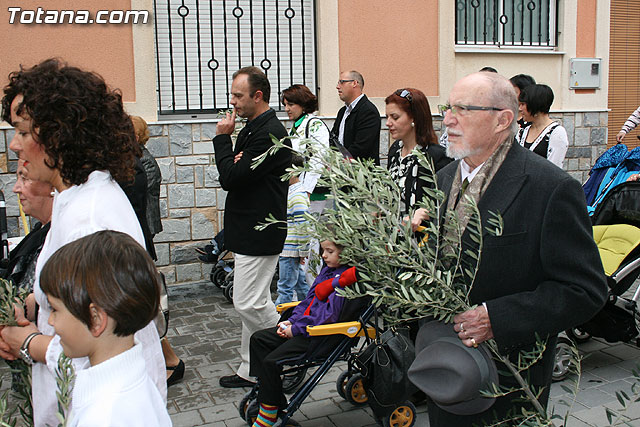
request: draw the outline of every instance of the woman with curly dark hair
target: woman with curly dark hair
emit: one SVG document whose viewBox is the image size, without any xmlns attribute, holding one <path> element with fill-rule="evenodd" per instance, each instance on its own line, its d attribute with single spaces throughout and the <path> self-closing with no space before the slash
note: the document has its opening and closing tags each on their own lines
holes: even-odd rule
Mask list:
<svg viewBox="0 0 640 427">
<path fill-rule="evenodd" d="M 32 376 L 32 390 L 35 425 L 58 425 L 55 370 L 62 347 L 53 327 L 48 324 L 51 308 L 39 285 L 40 272 L 46 262 L 57 249 L 72 241 L 100 230 L 115 230 L 128 234 L 144 247 L 144 237 L 133 209 L 116 181 L 125 182 L 133 179 L 137 146 L 131 121 L 124 111 L 120 93 L 110 89 L 99 75 L 69 66 L 56 59 L 49 59 L 31 68 L 11 73 L 2 100 L 2 118 L 15 127 L 15 134 L 9 146 L 23 162 L 28 179 L 49 182 L 55 189 L 50 230 L 37 262 L 33 297 L 29 296 L 25 309 L 15 308 L 19 326 L 1 329 L 0 356 L 10 360 L 20 357 L 33 365 Z M 134 335 L 142 344 L 148 373 L 166 400 L 166 384 L 164 362 L 156 328 L 152 322 Z M 87 368 L 86 358 L 73 359 L 75 370 Z"/>
</svg>

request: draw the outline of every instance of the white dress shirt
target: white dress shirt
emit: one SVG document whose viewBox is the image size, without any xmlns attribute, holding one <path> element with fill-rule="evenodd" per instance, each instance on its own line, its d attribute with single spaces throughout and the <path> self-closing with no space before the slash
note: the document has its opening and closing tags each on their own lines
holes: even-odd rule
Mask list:
<svg viewBox="0 0 640 427">
<path fill-rule="evenodd" d="M 347 117 L 348 117 L 359 101 L 364 95 L 365 94 L 362 94 L 356 98 L 352 103 L 346 105 L 346 109 L 341 121 L 339 129 L 339 139 L 340 143 L 344 144 L 344 130 Z"/>
</svg>

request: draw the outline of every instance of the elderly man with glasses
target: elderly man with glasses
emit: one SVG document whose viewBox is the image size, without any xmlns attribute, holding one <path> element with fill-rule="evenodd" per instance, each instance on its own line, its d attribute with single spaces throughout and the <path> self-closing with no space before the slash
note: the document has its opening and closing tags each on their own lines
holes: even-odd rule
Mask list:
<svg viewBox="0 0 640 427">
<path fill-rule="evenodd" d="M 464 346 L 473 347 L 494 338 L 502 354 L 516 356 L 520 350 L 534 350 L 537 336 L 546 340 L 546 348 L 540 360 L 522 374 L 542 393 L 538 399 L 544 408 L 548 400 L 558 333 L 587 321 L 604 305 L 607 291 L 602 265 L 593 237 L 580 183 L 549 162 L 514 143 L 518 104 L 513 87 L 505 77 L 491 73 L 474 73 L 458 81 L 451 91 L 448 104 L 440 107 L 449 136 L 447 156 L 459 159 L 438 172 L 438 186 L 448 196 L 442 209 L 456 211 L 462 231 L 462 250 L 473 249 L 475 245 L 466 227 L 470 220 L 463 202 L 468 197 L 475 199 L 481 215 L 483 240 L 482 253 L 469 300 L 476 308 L 456 315 L 451 326 Z M 533 405 L 522 402 L 520 392 L 497 398 L 493 406 L 480 414 L 462 415 L 451 413 L 429 400 L 429 414 L 431 427 L 484 425 L 505 417 L 511 409 L 519 413 L 522 406 L 532 410 Z M 497 237 L 487 232 L 491 212 L 499 213 L 504 223 L 502 234 Z M 498 364 L 500 386 L 515 386 L 515 378 L 505 373 L 507 368 Z M 462 258 L 467 268 L 473 268 L 474 260 Z"/>
<path fill-rule="evenodd" d="M 376 165 L 380 165 L 379 154 L 379 142 L 381 126 L 381 117 L 377 108 L 366 96 L 363 92 L 364 80 L 361 74 L 356 71 L 346 71 L 341 73 L 336 87 L 339 97 L 346 105 L 339 110 L 332 131 L 339 140 L 356 159 L 373 159 Z"/>
</svg>

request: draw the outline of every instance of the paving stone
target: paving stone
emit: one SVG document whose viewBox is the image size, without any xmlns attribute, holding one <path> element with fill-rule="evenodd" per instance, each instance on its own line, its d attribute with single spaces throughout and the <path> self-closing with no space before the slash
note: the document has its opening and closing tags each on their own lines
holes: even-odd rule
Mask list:
<svg viewBox="0 0 640 427">
<path fill-rule="evenodd" d="M 216 123 L 203 123 L 201 126 L 201 140 L 212 140 L 216 135 Z"/>
<path fill-rule="evenodd" d="M 192 140 L 195 141 L 200 141 L 201 125 L 199 124 L 192 124 Z"/>
<path fill-rule="evenodd" d="M 194 172 L 192 166 L 176 166 L 176 183 L 194 183 Z"/>
<path fill-rule="evenodd" d="M 177 219 L 162 219 L 163 231 L 156 235 L 154 239 L 157 243 L 164 242 L 170 242 L 191 240 L 191 238 L 189 221 Z"/>
<path fill-rule="evenodd" d="M 192 394 L 188 396 L 175 399 L 174 401 L 180 411 L 186 411 L 195 409 L 199 409 L 211 406 L 211 401 L 206 393 L 201 394 Z"/>
<path fill-rule="evenodd" d="M 172 264 L 180 264 L 193 263 L 195 262 L 200 263 L 198 257 L 199 253 L 195 250 L 205 244 L 201 241 L 193 241 L 191 242 L 183 242 L 171 244 L 171 254 L 170 259 Z"/>
<path fill-rule="evenodd" d="M 592 388 L 588 389 L 579 391 L 576 397 L 576 401 L 589 408 L 600 405 L 600 404 L 615 401 L 615 397 L 596 388 Z"/>
<path fill-rule="evenodd" d="M 169 131 L 170 153 L 171 155 L 176 156 L 187 155 L 192 154 L 192 130 L 190 124 L 177 124 L 173 125 L 169 125 Z"/>
<path fill-rule="evenodd" d="M 220 187 L 219 178 L 219 174 L 218 170 L 216 166 L 204 166 L 204 187 Z"/>
<path fill-rule="evenodd" d="M 208 155 L 194 155 L 192 156 L 182 156 L 176 157 L 176 165 L 207 165 L 210 163 L 210 159 Z"/>
<path fill-rule="evenodd" d="M 169 208 L 180 208 L 193 207 L 195 203 L 194 188 L 192 184 L 169 184 L 168 187 L 168 192 Z"/>
<path fill-rule="evenodd" d="M 590 130 L 586 128 L 576 128 L 574 134 L 574 146 L 585 146 L 589 145 L 589 142 Z"/>
<path fill-rule="evenodd" d="M 156 265 L 161 266 L 168 265 L 169 263 L 169 245 L 167 244 L 161 244 L 157 243 L 154 245 L 156 252 L 157 258 Z"/>
<path fill-rule="evenodd" d="M 610 355 L 622 360 L 635 360 L 640 358 L 640 351 L 637 347 L 625 344 L 616 344 L 602 349 L 603 352 Z"/>
<path fill-rule="evenodd" d="M 196 154 L 212 154 L 214 153 L 214 149 L 213 144 L 212 142 L 194 142 L 193 147 L 193 153 Z"/>
<path fill-rule="evenodd" d="M 158 158 L 157 162 L 161 172 L 162 178 L 162 184 L 172 183 L 176 182 L 175 181 L 175 163 L 173 158 Z"/>
<path fill-rule="evenodd" d="M 189 209 L 170 209 L 169 212 L 168 217 L 171 218 L 183 218 L 186 220 L 184 221 L 189 221 L 191 215 L 191 210 Z"/>
<path fill-rule="evenodd" d="M 195 207 L 215 207 L 217 203 L 217 193 L 215 190 L 207 188 L 200 189 L 195 189 Z"/>
<path fill-rule="evenodd" d="M 592 128 L 590 134 L 590 141 L 592 145 L 601 144 L 605 143 L 606 141 L 606 129 L 604 128 L 599 127 L 597 128 Z"/>
<path fill-rule="evenodd" d="M 225 205 L 226 201 L 227 193 L 225 190 L 219 189 L 217 191 L 217 205 L 218 209 L 223 210 L 225 209 Z"/>
<path fill-rule="evenodd" d="M 156 158 L 167 157 L 169 156 L 169 138 L 165 136 L 159 137 L 153 137 L 148 140 L 146 147 L 151 154 Z"/>
<path fill-rule="evenodd" d="M 353 411 L 337 414 L 331 415 L 329 416 L 330 420 L 338 426 L 360 427 L 370 425 L 376 425 L 375 419 L 371 416 L 369 410 L 365 409 L 358 409 Z"/>
<path fill-rule="evenodd" d="M 148 128 L 150 137 L 159 136 L 163 135 L 164 126 L 162 125 L 149 125 Z"/>
<path fill-rule="evenodd" d="M 218 405 L 212 406 L 214 407 L 204 408 L 199 410 L 205 422 L 211 423 L 231 419 L 239 418 L 238 412 L 236 407 L 231 403 L 225 403 L 227 404 Z"/>
<path fill-rule="evenodd" d="M 194 167 L 195 185 L 198 189 L 199 188 L 204 186 L 204 167 L 201 165 L 197 165 L 195 166 Z"/>
<path fill-rule="evenodd" d="M 192 224 L 192 235 L 194 239 L 210 239 L 216 234 L 217 214 L 216 208 L 197 208 L 192 210 L 191 220 Z"/>
<path fill-rule="evenodd" d="M 197 410 L 191 410 L 193 411 L 181 412 L 171 416 L 172 421 L 174 426 L 197 426 L 203 424 L 203 418 Z"/>
</svg>

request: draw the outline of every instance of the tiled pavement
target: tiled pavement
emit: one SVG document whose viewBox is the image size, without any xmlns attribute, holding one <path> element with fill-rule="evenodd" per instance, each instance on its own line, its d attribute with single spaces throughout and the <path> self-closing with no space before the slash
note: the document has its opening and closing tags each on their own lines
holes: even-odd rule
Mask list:
<svg viewBox="0 0 640 427">
<path fill-rule="evenodd" d="M 171 316 L 169 337 L 172 345 L 186 364 L 187 369 L 184 380 L 169 389 L 168 406 L 175 427 L 188 426 L 242 426 L 247 424 L 239 417 L 237 406 L 244 393 L 245 389 L 222 389 L 218 383 L 220 376 L 233 373 L 239 362 L 240 322 L 232 307 L 211 282 L 170 287 Z M 594 339 L 578 347 L 586 357 L 583 363 L 583 374 L 568 426 L 575 427 L 608 425 L 604 407 L 618 408 L 615 392 L 622 389 L 629 393 L 633 379 L 632 371 L 640 361 L 640 349 L 630 344 L 610 344 Z M 335 380 L 343 368 L 343 364 L 334 367 L 323 379 L 294 417 L 304 427 L 356 427 L 377 425 L 368 408 L 356 408 L 338 396 L 335 386 Z M 563 414 L 567 411 L 566 406 L 557 403 L 567 395 L 561 387 L 562 383 L 555 383 L 551 390 L 552 402 L 556 403 L 557 413 Z M 628 425 L 640 427 L 640 403 L 632 406 L 624 413 L 631 418 Z M 426 406 L 418 406 L 418 416 L 415 426 L 428 427 Z M 7 369 L 1 368 L 0 373 L 4 380 L 3 389 L 9 385 Z"/>
</svg>

